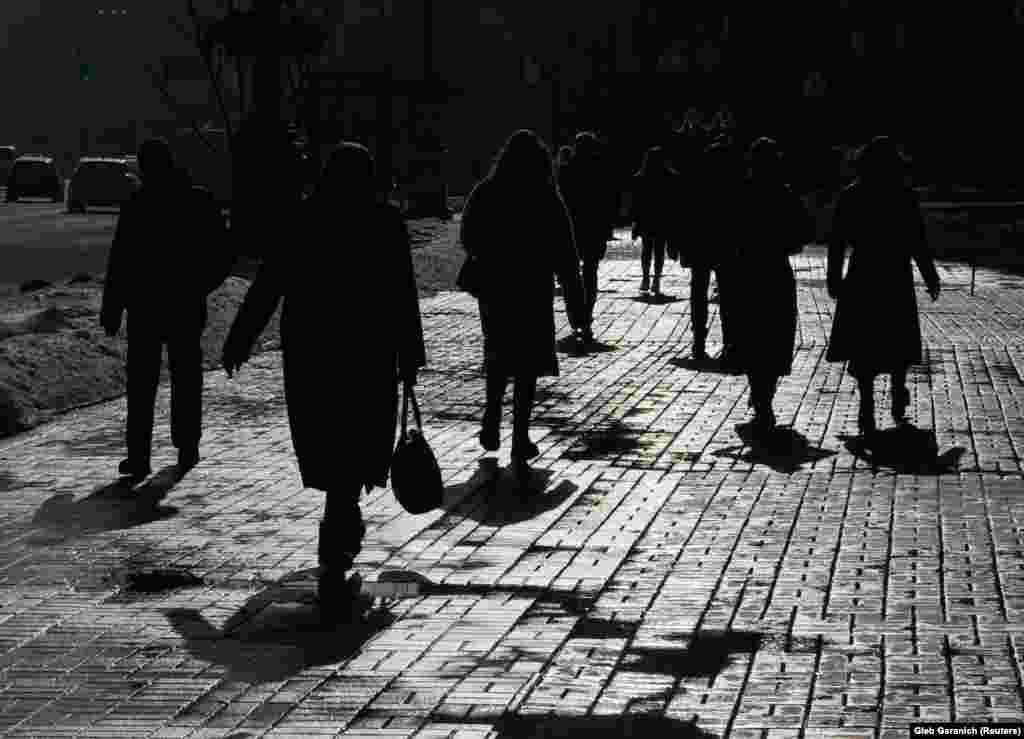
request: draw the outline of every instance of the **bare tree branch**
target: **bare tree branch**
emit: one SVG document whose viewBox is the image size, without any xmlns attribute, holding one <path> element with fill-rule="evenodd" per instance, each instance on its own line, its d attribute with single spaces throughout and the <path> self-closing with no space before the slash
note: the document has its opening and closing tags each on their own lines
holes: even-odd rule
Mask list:
<svg viewBox="0 0 1024 739">
<path fill-rule="evenodd" d="M 160 72 L 151 65 L 147 65 L 146 69 L 150 76 L 154 87 L 158 92 L 166 105 L 174 111 L 176 116 L 188 119 L 191 128 L 203 144 L 213 153 L 219 153 L 218 147 L 206 137 L 197 121 L 190 115 L 184 114 L 182 104 L 170 91 L 170 82 L 166 67 L 166 62 L 162 62 Z"/>
<path fill-rule="evenodd" d="M 215 52 L 206 39 L 206 29 L 195 5 L 194 0 L 187 0 L 187 12 L 191 21 L 197 48 L 207 70 L 217 105 L 223 121 L 229 142 L 233 139 L 234 128 L 224 99 L 221 66 L 215 63 Z"/>
</svg>

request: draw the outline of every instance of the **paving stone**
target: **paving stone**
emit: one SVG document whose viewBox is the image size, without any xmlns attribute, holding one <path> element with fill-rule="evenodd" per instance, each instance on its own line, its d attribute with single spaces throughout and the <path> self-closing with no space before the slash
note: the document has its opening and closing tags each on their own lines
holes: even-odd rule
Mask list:
<svg viewBox="0 0 1024 739">
<path fill-rule="evenodd" d="M 234 379 L 206 374 L 203 461 L 181 481 L 171 482 L 167 387 L 158 394 L 154 478 L 134 492 L 111 486 L 123 450 L 124 398 L 73 412 L 0 444 L 0 736 L 176 737 L 237 736 L 500 736 L 511 717 L 552 735 L 605 727 L 604 721 L 660 721 L 650 732 L 695 726 L 712 735 L 737 737 L 894 736 L 912 721 L 1024 721 L 1024 564 L 1024 280 L 981 269 L 974 297 L 965 266 L 941 264 L 944 292 L 937 304 L 919 296 L 926 357 L 908 376 L 911 421 L 921 428 L 905 457 L 867 453 L 854 444 L 858 392 L 842 366 L 824 362 L 833 306 L 824 293 L 824 254 L 813 249 L 795 258 L 800 318 L 792 375 L 781 382 L 775 405 L 780 421 L 794 430 L 782 451 L 753 448 L 734 428 L 748 416 L 746 379 L 688 366 L 690 334 L 686 271 L 670 267 L 662 289 L 682 299 L 655 304 L 635 299 L 640 269 L 631 247 L 620 240 L 603 266 L 594 332 L 606 350 L 560 357 L 561 377 L 541 380 L 532 434 L 541 451 L 526 499 L 507 469 L 511 409 L 507 406 L 497 464 L 475 442 L 484 392 L 476 305 L 461 293 L 445 293 L 421 302 L 429 362 L 418 388 L 426 434 L 439 459 L 448 492 L 445 508 L 418 516 L 406 515 L 388 489 L 374 490 L 360 501 L 369 531 L 356 565 L 371 584 L 408 569 L 428 579 L 415 596 L 376 602 L 364 621 L 334 626 L 321 623 L 315 601 L 316 536 L 323 496 L 301 489 L 291 449 L 277 352 L 258 356 Z M 717 306 L 711 306 L 710 350 L 721 342 Z M 876 385 L 880 420 L 889 402 L 884 377 Z M 569 333 L 563 305 L 556 300 L 557 336 Z"/>
</svg>

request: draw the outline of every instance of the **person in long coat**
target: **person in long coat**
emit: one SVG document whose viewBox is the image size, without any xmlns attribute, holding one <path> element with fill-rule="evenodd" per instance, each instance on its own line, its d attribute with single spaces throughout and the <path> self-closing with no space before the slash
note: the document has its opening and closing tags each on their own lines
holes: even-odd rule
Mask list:
<svg viewBox="0 0 1024 739">
<path fill-rule="evenodd" d="M 281 322 L 285 395 L 292 438 L 303 486 L 326 492 L 325 512 L 319 531 L 320 599 L 327 606 L 351 595 L 346 575 L 360 549 L 365 530 L 359 505 L 361 490 L 386 484 L 394 446 L 398 403 L 397 382 L 415 385 L 418 369 L 426 365 L 420 312 L 407 229 L 398 209 L 378 199 L 379 184 L 371 152 L 359 144 L 344 141 L 330 154 L 314 193 L 299 205 L 295 243 L 277 249 L 265 259 L 236 316 L 223 349 L 223 365 L 230 376 L 249 356 L 253 344 L 283 299 Z M 356 256 L 360 271 L 339 288 L 338 248 Z"/>
<path fill-rule="evenodd" d="M 921 360 L 922 346 L 912 267 L 916 263 L 933 301 L 939 297 L 940 281 L 927 243 L 917 195 L 905 182 L 906 163 L 890 138 L 881 136 L 870 141 L 858 158 L 858 179 L 841 193 L 836 207 L 829 244 L 827 283 L 829 295 L 837 302 L 826 360 L 848 363 L 848 371 L 857 381 L 860 397 L 858 420 L 861 435 L 868 436 L 875 431 L 873 381 L 878 374 L 890 374 L 892 399 L 891 415 L 895 423 L 903 423 L 910 396 L 905 384 L 907 368 Z M 853 250 L 845 277 L 843 271 L 847 246 Z"/>
<path fill-rule="evenodd" d="M 599 265 L 606 255 L 608 242 L 613 235 L 619 193 L 601 153 L 601 144 L 593 132 L 579 132 L 574 139 L 574 155 L 569 165 L 560 169 L 558 183 L 571 216 L 577 247 L 582 264 L 582 276 L 585 294 L 585 319 L 580 329 L 580 338 L 584 345 L 593 342 L 593 313 L 597 298 Z"/>
<path fill-rule="evenodd" d="M 772 406 L 779 378 L 790 375 L 798 320 L 796 285 L 789 257 L 800 252 L 805 244 L 813 240 L 813 222 L 799 198 L 786 183 L 781 167 L 781 152 L 774 140 L 763 136 L 752 144 L 749 151 L 750 175 L 742 192 L 741 212 L 736 215 L 745 223 L 738 240 L 737 289 L 742 295 L 739 339 L 736 351 L 737 363 L 748 376 L 751 404 L 754 410 L 754 427 L 759 431 L 770 431 L 777 421 Z"/>
<path fill-rule="evenodd" d="M 540 451 L 528 436 L 537 377 L 559 375 L 555 338 L 553 275 L 557 274 L 572 327 L 576 330 L 584 319 L 585 311 L 578 259 L 571 220 L 554 180 L 550 156 L 544 143 L 532 131 L 521 129 L 506 141 L 488 176 L 476 185 L 467 201 L 462 217 L 461 244 L 478 266 L 479 283 L 477 292 L 484 343 L 484 369 L 486 377 L 486 403 L 479 438 L 484 450 L 495 451 L 500 447 L 501 405 L 509 379 L 514 378 L 512 458 L 516 471 L 523 472 Z"/>
<path fill-rule="evenodd" d="M 654 295 L 659 295 L 666 251 L 666 244 L 672 227 L 674 210 L 677 206 L 675 200 L 678 196 L 678 175 L 669 163 L 664 150 L 661 146 L 653 146 L 646 151 L 640 170 L 633 177 L 632 218 L 633 222 L 632 237 L 642 239 L 641 261 L 642 277 L 640 291 L 645 292 L 649 291 Z M 652 259 L 654 268 L 653 283 L 650 275 Z"/>
</svg>

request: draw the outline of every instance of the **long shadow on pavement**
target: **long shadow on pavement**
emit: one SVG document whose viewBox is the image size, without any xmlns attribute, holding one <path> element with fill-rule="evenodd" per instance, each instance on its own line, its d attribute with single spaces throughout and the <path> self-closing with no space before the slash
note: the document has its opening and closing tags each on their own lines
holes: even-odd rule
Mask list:
<svg viewBox="0 0 1024 739">
<path fill-rule="evenodd" d="M 656 295 L 642 294 L 633 297 L 632 300 L 636 302 L 654 305 L 666 305 L 681 301 L 682 297 L 663 294 Z"/>
<path fill-rule="evenodd" d="M 691 357 L 675 357 L 668 360 L 668 364 L 678 368 L 699 372 L 705 372 L 732 375 L 739 375 L 743 373 L 734 367 L 722 363 L 716 358 L 695 359 Z"/>
<path fill-rule="evenodd" d="M 485 458 L 478 461 L 478 469 L 468 481 L 446 488 L 442 506 L 447 512 L 475 520 L 486 525 L 498 526 L 509 525 L 529 520 L 559 506 L 579 490 L 570 480 L 561 480 L 552 488 L 553 472 L 533 467 L 526 479 L 520 479 L 509 469 L 501 469 L 495 458 Z"/>
<path fill-rule="evenodd" d="M 184 648 L 197 659 L 227 667 L 226 679 L 257 683 L 271 682 L 286 679 L 309 667 L 338 663 L 354 655 L 366 641 L 395 621 L 395 616 L 385 608 L 371 608 L 369 600 L 358 598 L 348 619 L 325 621 L 316 600 L 316 581 L 310 572 L 299 572 L 285 578 L 250 598 L 219 629 L 195 609 L 174 608 L 164 612 L 173 628 L 185 641 Z"/>
<path fill-rule="evenodd" d="M 734 459 L 752 464 L 767 466 L 777 472 L 788 474 L 800 470 L 805 464 L 809 464 L 836 454 L 836 451 L 823 449 L 811 445 L 806 437 L 789 427 L 777 427 L 770 433 L 763 435 L 756 434 L 750 424 L 739 424 L 735 428 L 743 443 L 713 451 L 711 456 Z"/>
<path fill-rule="evenodd" d="M 909 424 L 904 424 L 876 432 L 867 443 L 860 437 L 850 436 L 839 436 L 848 451 L 874 468 L 887 467 L 898 473 L 930 475 L 939 475 L 957 471 L 960 459 L 967 450 L 962 446 L 953 447 L 940 454 L 934 431 L 915 427 Z"/>
<path fill-rule="evenodd" d="M 53 543 L 55 535 L 60 538 L 95 532 L 129 528 L 168 518 L 179 512 L 176 507 L 163 505 L 162 501 L 181 478 L 177 465 L 172 465 L 162 469 L 142 485 L 134 488 L 122 479 L 98 488 L 78 501 L 72 493 L 60 493 L 46 500 L 37 510 L 33 518 L 33 524 L 50 530 L 50 535 L 43 534 L 29 539 L 30 543 L 41 545 Z"/>
</svg>

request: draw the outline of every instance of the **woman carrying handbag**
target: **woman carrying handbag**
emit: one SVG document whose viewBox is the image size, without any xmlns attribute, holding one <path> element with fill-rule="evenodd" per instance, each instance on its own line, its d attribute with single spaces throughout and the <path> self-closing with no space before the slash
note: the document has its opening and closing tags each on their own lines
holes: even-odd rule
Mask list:
<svg viewBox="0 0 1024 739">
<path fill-rule="evenodd" d="M 558 375 L 555 339 L 553 274 L 558 276 L 572 329 L 582 328 L 585 308 L 578 259 L 570 217 L 555 182 L 548 148 L 533 131 L 519 130 L 508 139 L 496 159 L 490 174 L 475 187 L 466 204 L 462 222 L 461 241 L 473 266 L 473 291 L 478 300 L 484 343 L 484 369 L 486 377 L 486 403 L 479 439 L 486 452 L 500 449 L 501 406 L 509 378 L 514 378 L 512 462 L 517 473 L 524 475 L 539 450 L 529 437 L 530 416 L 538 377 Z"/>
<path fill-rule="evenodd" d="M 296 240 L 266 258 L 235 319 L 223 351 L 223 364 L 230 377 L 249 357 L 252 345 L 283 299 L 281 322 L 285 391 L 291 434 L 303 485 L 326 492 L 325 513 L 319 529 L 319 595 L 322 607 L 329 613 L 349 602 L 359 580 L 346 577 L 360 549 L 365 530 L 358 501 L 363 488 L 386 485 L 395 442 L 399 380 L 409 393 L 426 358 L 408 231 L 396 207 L 380 202 L 374 162 L 370 152 L 360 144 L 344 142 L 331 153 L 314 193 L 300 205 Z M 344 290 L 339 290 L 335 251 L 357 248 L 362 275 L 346 281 Z M 310 329 L 336 317 L 344 319 L 344 335 L 328 337 L 332 344 L 325 346 L 323 332 Z M 339 345 L 343 340 L 348 358 L 339 368 Z M 345 224 L 344 236 L 336 235 L 339 222 Z M 358 320 L 370 314 L 374 320 Z"/>
</svg>

